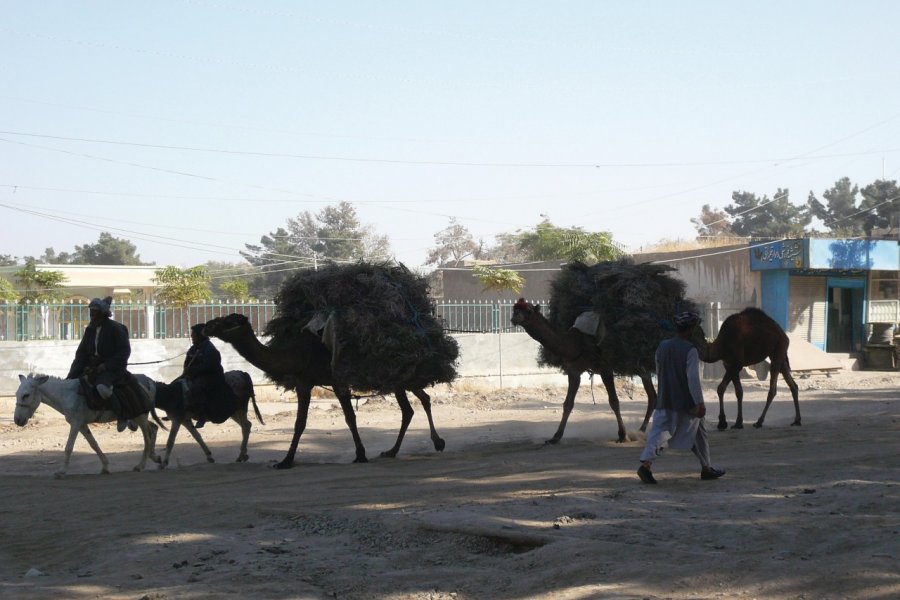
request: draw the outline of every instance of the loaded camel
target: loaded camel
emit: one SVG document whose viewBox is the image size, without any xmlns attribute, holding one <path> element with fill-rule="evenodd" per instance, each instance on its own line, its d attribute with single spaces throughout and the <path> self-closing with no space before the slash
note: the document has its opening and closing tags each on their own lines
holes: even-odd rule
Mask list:
<svg viewBox="0 0 900 600">
<path fill-rule="evenodd" d="M 350 387 L 334 378 L 332 372 L 332 354 L 315 334 L 305 328 L 293 341 L 291 352 L 279 352 L 259 341 L 247 317 L 239 314 L 233 314 L 208 321 L 203 331 L 204 335 L 218 338 L 232 345 L 239 354 L 277 383 L 288 389 L 295 389 L 298 399 L 298 407 L 293 436 L 287 455 L 281 462 L 276 464 L 277 469 L 292 468 L 300 438 L 306 426 L 313 386 L 331 386 L 339 402 L 356 448 L 355 462 L 367 462 L 366 452 L 358 432 Z M 396 457 L 414 412 L 404 389 L 397 389 L 393 392 L 400 406 L 402 417 L 400 431 L 393 447 L 381 453 L 381 457 Z M 446 442 L 437 434 L 432 415 L 430 396 L 421 389 L 413 388 L 412 392 L 421 402 L 429 423 L 431 439 L 437 451 L 443 451 Z"/>
<path fill-rule="evenodd" d="M 166 444 L 165 452 L 158 467 L 162 470 L 168 466 L 176 437 L 182 424 L 200 446 L 208 462 L 215 463 L 211 452 L 191 419 L 197 416 L 184 409 L 184 379 L 170 384 L 155 381 L 156 389 L 155 406 L 165 411 L 172 424 Z M 252 379 L 247 372 L 238 370 L 224 372 L 225 379 L 234 394 L 236 401 L 236 408 L 229 418 L 240 426 L 242 433 L 242 441 L 236 462 L 246 462 L 249 458 L 247 451 L 251 425 L 247 415 L 251 400 L 257 420 L 262 424 L 265 424 L 256 402 Z"/>
<path fill-rule="evenodd" d="M 770 362 L 770 382 L 765 408 L 753 427 L 762 428 L 767 412 L 776 394 L 777 380 L 780 372 L 791 392 L 795 409 L 795 419 L 791 426 L 801 426 L 797 385 L 792 376 L 788 356 L 789 339 L 779 324 L 760 309 L 750 307 L 725 319 L 714 341 L 709 342 L 700 326 L 695 327 L 693 343 L 697 347 L 700 359 L 709 363 L 721 360 L 726 372 L 717 389 L 720 409 L 717 428 L 721 430 L 728 429 L 724 408 L 724 395 L 729 383 L 733 383 L 738 405 L 737 415 L 733 428 L 743 429 L 742 401 L 744 395 L 739 375 L 742 368 L 761 362 L 768 358 Z"/>
<path fill-rule="evenodd" d="M 618 427 L 618 442 L 626 442 L 626 431 L 615 386 L 614 372 L 609 360 L 604 360 L 599 347 L 597 338 L 574 328 L 563 331 L 556 330 L 542 313 L 540 305 L 533 305 L 520 298 L 513 307 L 512 323 L 523 328 L 529 335 L 557 357 L 561 363 L 561 368 L 568 378 L 567 394 L 564 401 L 562 418 L 555 434 L 546 443 L 557 444 L 563 436 L 566 425 L 574 406 L 575 398 L 581 382 L 581 374 L 586 371 L 599 374 L 607 391 L 609 404 L 615 415 Z M 649 372 L 638 373 L 648 397 L 647 411 L 640 429 L 644 432 L 655 404 L 656 394 Z"/>
</svg>

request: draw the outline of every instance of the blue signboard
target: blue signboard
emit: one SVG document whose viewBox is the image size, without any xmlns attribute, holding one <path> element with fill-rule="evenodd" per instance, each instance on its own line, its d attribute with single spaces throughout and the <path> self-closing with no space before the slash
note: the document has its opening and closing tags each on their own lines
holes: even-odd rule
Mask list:
<svg viewBox="0 0 900 600">
<path fill-rule="evenodd" d="M 807 268 L 807 254 L 806 249 L 808 240 L 802 239 L 793 239 L 791 240 L 782 240 L 775 242 L 753 243 L 750 247 L 750 265 L 752 270 L 794 269 Z"/>
<path fill-rule="evenodd" d="M 822 269 L 861 270 L 898 270 L 900 266 L 900 249 L 897 242 L 892 240 L 825 239 L 809 239 L 809 268 Z"/>
</svg>

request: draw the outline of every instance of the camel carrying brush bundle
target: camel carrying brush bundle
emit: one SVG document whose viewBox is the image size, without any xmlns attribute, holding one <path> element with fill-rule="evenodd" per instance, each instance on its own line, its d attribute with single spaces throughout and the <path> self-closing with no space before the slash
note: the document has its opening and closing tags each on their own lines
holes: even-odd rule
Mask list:
<svg viewBox="0 0 900 600">
<path fill-rule="evenodd" d="M 445 333 L 428 292 L 428 282 L 402 265 L 360 263 L 345 265 L 329 265 L 315 270 L 309 269 L 298 272 L 286 281 L 276 297 L 276 315 L 266 326 L 264 334 L 270 337 L 269 345 L 274 350 L 290 351 L 289 345 L 306 331 L 318 335 L 332 353 L 331 368 L 336 380 L 344 382 L 354 389 L 388 393 L 398 388 L 423 388 L 439 383 L 450 383 L 456 378 L 457 342 Z"/>
<path fill-rule="evenodd" d="M 573 325 L 580 314 L 586 311 L 592 311 L 598 314 L 605 328 L 605 335 L 599 343 L 603 359 L 611 363 L 616 374 L 631 375 L 655 371 L 654 358 L 656 348 L 661 341 L 674 335 L 673 314 L 684 311 L 696 311 L 696 304 L 685 297 L 685 283 L 669 274 L 676 269 L 666 265 L 645 263 L 637 264 L 628 259 L 606 261 L 590 266 L 577 262 L 566 265 L 551 283 L 548 319 L 557 330 L 564 331 Z M 539 361 L 544 365 L 560 368 L 563 362 L 542 346 Z"/>
</svg>

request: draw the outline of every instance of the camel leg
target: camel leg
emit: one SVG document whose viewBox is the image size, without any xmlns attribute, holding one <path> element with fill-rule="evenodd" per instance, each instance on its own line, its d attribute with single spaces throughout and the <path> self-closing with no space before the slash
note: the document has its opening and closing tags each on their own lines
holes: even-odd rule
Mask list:
<svg viewBox="0 0 900 600">
<path fill-rule="evenodd" d="M 732 381 L 737 400 L 737 414 L 735 422 L 732 428 L 737 429 L 743 429 L 742 407 L 743 391 L 742 385 L 740 379 L 741 368 L 737 368 L 739 369 L 732 374 Z"/>
<path fill-rule="evenodd" d="M 401 426 L 397 438 L 393 447 L 388 450 L 382 452 L 379 456 L 387 458 L 395 458 L 398 452 L 406 432 L 414 414 L 414 411 L 410 403 L 406 391 L 401 389 L 394 392 L 401 411 Z"/>
<path fill-rule="evenodd" d="M 799 406 L 798 387 L 792 375 L 789 363 L 786 359 L 782 367 L 782 375 L 791 392 L 795 409 L 795 419 L 791 426 L 801 426 L 801 418 Z"/>
<path fill-rule="evenodd" d="M 311 394 L 312 386 L 306 385 L 297 388 L 298 405 L 294 428 L 293 437 L 287 454 L 283 460 L 275 465 L 275 469 L 287 469 L 292 468 L 300 437 L 305 429 L 307 422 L 311 399 Z"/>
<path fill-rule="evenodd" d="M 557 444 L 563 436 L 568 419 L 574 407 L 575 397 L 580 386 L 580 380 L 581 373 L 568 373 L 568 388 L 563 407 L 563 414 L 558 428 L 553 437 L 545 441 L 546 444 Z"/>
<path fill-rule="evenodd" d="M 430 436 L 436 451 L 443 451 L 445 447 L 445 442 L 437 433 L 432 414 L 430 397 L 424 390 L 418 389 L 413 389 L 412 391 L 415 396 L 419 399 L 428 420 L 430 429 Z"/>
<path fill-rule="evenodd" d="M 620 405 L 615 386 L 614 373 L 608 369 L 604 369 L 600 371 L 601 378 L 607 391 L 609 404 L 616 418 L 618 427 L 618 437 L 617 442 L 621 443 L 626 441 L 626 432 L 623 419 L 621 418 Z"/>
<path fill-rule="evenodd" d="M 725 375 L 717 388 L 717 393 L 720 409 L 717 428 L 720 430 L 724 430 L 728 428 L 727 420 L 724 408 L 724 395 L 731 379 L 730 372 L 726 371 Z"/>
<path fill-rule="evenodd" d="M 657 397 L 657 393 L 653 385 L 651 377 L 648 375 L 640 375 L 643 386 L 647 395 L 648 401 L 647 409 L 641 426 L 640 427 L 640 431 L 645 432 L 649 421 L 655 408 Z"/>
<path fill-rule="evenodd" d="M 349 389 L 339 389 L 335 386 L 335 391 L 341 406 L 347 426 L 350 430 L 355 445 L 356 453 L 356 457 L 353 463 L 363 463 L 368 462 L 365 450 L 358 432 L 355 413 L 352 404 L 351 394 Z"/>
<path fill-rule="evenodd" d="M 238 411 L 230 417 L 241 427 L 242 435 L 242 440 L 239 455 L 235 462 L 246 462 L 249 458 L 247 451 L 249 437 L 251 430 L 251 425 L 248 419 L 246 407 L 243 409 Z"/>
</svg>

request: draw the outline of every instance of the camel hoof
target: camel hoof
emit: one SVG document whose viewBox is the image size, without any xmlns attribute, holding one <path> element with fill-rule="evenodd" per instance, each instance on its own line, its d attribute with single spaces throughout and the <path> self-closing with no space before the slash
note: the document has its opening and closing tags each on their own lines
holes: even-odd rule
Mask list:
<svg viewBox="0 0 900 600">
<path fill-rule="evenodd" d="M 249 460 L 249 456 L 247 455 L 240 455 L 236 460 L 236 462 L 241 463 L 246 462 Z"/>
<path fill-rule="evenodd" d="M 387 450 L 389 451 L 384 451 L 380 453 L 380 457 L 387 458 L 395 458 L 397 455 L 397 451 L 391 450 Z"/>
<path fill-rule="evenodd" d="M 763 423 L 760 421 L 756 421 L 758 422 L 754 423 L 753 427 L 758 429 L 763 427 Z"/>
<path fill-rule="evenodd" d="M 211 456 L 207 456 L 207 462 L 210 463 L 214 463 L 215 461 L 213 457 Z"/>
<path fill-rule="evenodd" d="M 545 445 L 555 445 L 559 443 L 560 439 L 555 437 L 545 441 Z"/>
<path fill-rule="evenodd" d="M 294 466 L 292 461 L 281 461 L 283 462 L 276 463 L 273 467 L 277 470 L 283 470 L 290 469 Z"/>
<path fill-rule="evenodd" d="M 352 462 L 355 463 L 367 463 L 368 461 L 367 457 L 365 456 L 357 456 L 357 458 Z"/>
<path fill-rule="evenodd" d="M 798 420 L 796 420 L 790 425 L 793 426 L 801 426 L 801 422 L 798 418 Z"/>
<path fill-rule="evenodd" d="M 742 429 L 744 428 L 742 422 L 736 422 L 732 427 L 732 429 Z"/>
<path fill-rule="evenodd" d="M 717 426 L 717 429 L 723 431 L 728 429 L 728 426 L 727 421 L 720 421 Z"/>
<path fill-rule="evenodd" d="M 168 467 L 168 462 L 160 462 L 158 465 L 158 470 L 163 470 Z"/>
<path fill-rule="evenodd" d="M 436 451 L 442 452 L 445 448 L 445 442 L 443 439 L 439 438 L 438 439 L 434 441 L 434 447 Z"/>
</svg>

